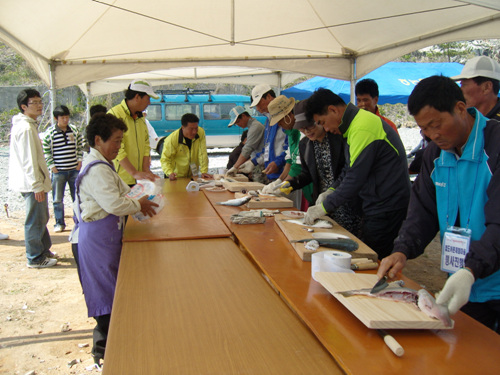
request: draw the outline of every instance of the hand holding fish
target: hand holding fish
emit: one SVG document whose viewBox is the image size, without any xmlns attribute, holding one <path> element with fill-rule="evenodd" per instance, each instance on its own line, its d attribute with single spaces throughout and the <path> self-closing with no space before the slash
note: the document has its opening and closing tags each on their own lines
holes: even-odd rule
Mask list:
<svg viewBox="0 0 500 375">
<path fill-rule="evenodd" d="M 282 180 L 278 178 L 274 181 L 266 185 L 262 188 L 262 193 L 265 194 L 272 194 L 274 191 L 276 186 L 282 183 Z"/>
<path fill-rule="evenodd" d="M 308 208 L 308 209 L 304 218 L 304 224 L 310 225 L 314 224 L 315 220 L 320 218 L 321 217 L 326 215 L 327 213 L 324 208 L 322 204 L 318 205 L 316 205 Z"/>
<path fill-rule="evenodd" d="M 253 160 L 248 160 L 239 167 L 238 170 L 241 174 L 242 173 L 248 174 L 252 172 L 255 166 L 252 161 Z"/>
<path fill-rule="evenodd" d="M 468 302 L 472 286 L 475 280 L 472 271 L 467 268 L 462 268 L 448 278 L 442 290 L 439 294 L 436 301 L 439 304 L 447 305 L 451 315 L 453 315 Z"/>
<path fill-rule="evenodd" d="M 405 267 L 407 259 L 406 255 L 400 252 L 396 252 L 385 258 L 381 261 L 377 274 L 377 277 L 380 279 L 387 274 L 389 279 L 393 279 L 396 275 L 399 272 Z"/>
</svg>

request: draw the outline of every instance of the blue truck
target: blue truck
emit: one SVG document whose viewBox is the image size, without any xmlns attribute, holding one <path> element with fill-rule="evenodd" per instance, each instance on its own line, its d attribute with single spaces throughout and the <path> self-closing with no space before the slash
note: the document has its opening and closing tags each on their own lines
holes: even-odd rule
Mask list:
<svg viewBox="0 0 500 375">
<path fill-rule="evenodd" d="M 242 106 L 248 109 L 248 113 L 264 124 L 267 119 L 254 109 L 249 107 L 251 102 L 249 96 L 241 95 L 221 95 L 213 94 L 208 90 L 188 90 L 157 90 L 160 99 L 152 99 L 147 111 L 147 118 L 155 130 L 159 138 L 157 150 L 160 154 L 164 138 L 181 126 L 181 117 L 187 113 L 195 113 L 200 119 L 199 126 L 204 128 L 207 140 L 207 147 L 234 147 L 239 144 L 241 135 L 244 129 L 237 126 L 228 127 L 230 120 L 229 111 L 236 106 Z"/>
</svg>

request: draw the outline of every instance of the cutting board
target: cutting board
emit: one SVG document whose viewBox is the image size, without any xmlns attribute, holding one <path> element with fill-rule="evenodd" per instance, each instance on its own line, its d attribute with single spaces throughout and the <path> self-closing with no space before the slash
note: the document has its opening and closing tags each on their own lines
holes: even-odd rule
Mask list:
<svg viewBox="0 0 500 375">
<path fill-rule="evenodd" d="M 229 177 L 221 174 L 214 174 L 213 177 L 215 180 L 219 180 L 222 178 L 236 181 L 243 182 L 247 182 L 249 181 L 248 177 L 242 174 L 237 174 L 234 176 Z"/>
<path fill-rule="evenodd" d="M 261 183 L 257 182 L 239 182 L 237 181 L 231 182 L 224 179 L 222 183 L 225 188 L 231 192 L 239 192 L 243 190 L 249 191 L 250 190 L 257 190 L 262 189 L 265 185 Z"/>
<path fill-rule="evenodd" d="M 253 197 L 246 205 L 249 209 L 270 208 L 288 208 L 293 207 L 293 201 L 285 197 L 269 196 L 261 196 L 257 197 Z M 239 198 L 247 195 L 248 194 L 239 193 L 235 193 L 235 198 Z"/>
<path fill-rule="evenodd" d="M 445 327 L 441 321 L 429 317 L 417 307 L 413 304 L 382 299 L 365 296 L 358 296 L 344 297 L 336 292 L 356 289 L 371 288 L 377 280 L 377 276 L 373 274 L 355 274 L 324 272 L 317 272 L 315 275 L 316 279 L 324 287 L 364 324 L 369 328 L 384 329 L 449 329 L 454 327 Z"/>
<path fill-rule="evenodd" d="M 328 229 L 324 228 L 314 228 L 314 233 L 324 232 L 327 233 L 334 233 L 344 235 L 357 242 L 360 248 L 352 252 L 349 252 L 353 258 L 367 258 L 377 262 L 378 258 L 377 254 L 360 240 L 352 234 L 337 224 L 330 218 L 326 216 L 322 218 L 333 223 L 333 228 Z M 312 234 L 307 231 L 307 227 L 288 222 L 291 218 L 281 214 L 277 214 L 275 217 L 275 221 L 289 241 L 309 238 L 313 239 Z M 305 261 L 311 261 L 311 255 L 319 250 L 313 251 L 306 249 L 304 243 L 291 243 L 300 258 Z M 332 249 L 320 246 L 319 251 L 324 250 L 332 250 Z"/>
</svg>

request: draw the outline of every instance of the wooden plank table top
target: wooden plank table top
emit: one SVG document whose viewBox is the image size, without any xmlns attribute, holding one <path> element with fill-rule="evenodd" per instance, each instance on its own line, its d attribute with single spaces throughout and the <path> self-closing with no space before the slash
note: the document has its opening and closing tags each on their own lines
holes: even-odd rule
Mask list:
<svg viewBox="0 0 500 375">
<path fill-rule="evenodd" d="M 261 276 L 259 271 L 252 265 L 232 240 L 222 239 L 166 241 L 154 241 L 142 243 L 125 243 L 123 247 L 104 366 L 103 374 L 271 374 L 339 374 L 343 373 L 330 355 L 310 331 L 293 313 Z"/>
<path fill-rule="evenodd" d="M 185 188 L 190 179 L 184 179 L 173 181 L 167 179 L 164 183 L 163 188 L 164 199 L 166 200 L 164 208 L 155 216 L 144 222 L 137 222 L 131 217 L 128 219 L 123 238 L 123 242 L 140 241 L 170 240 L 185 239 L 229 237 L 231 233 L 205 196 L 202 191 L 194 192 L 187 192 Z"/>
<path fill-rule="evenodd" d="M 238 212 L 241 208 L 215 206 L 218 212 L 231 230 L 242 248 L 266 276 L 294 311 L 300 316 L 335 359 L 346 373 L 353 374 L 468 374 L 475 373 L 487 374 L 496 373 L 498 365 L 497 356 L 500 351 L 500 336 L 460 311 L 454 316 L 455 326 L 450 330 L 389 330 L 406 351 L 402 358 L 397 357 L 386 347 L 376 331 L 368 328 L 322 286 L 311 278 L 311 263 L 303 261 L 296 255 L 294 250 L 272 218 L 268 218 L 265 224 L 245 225 L 232 224 L 229 219 L 230 215 Z M 408 287 L 418 289 L 418 285 L 402 275 Z M 206 192 L 208 199 L 213 202 L 213 193 Z M 227 194 L 230 200 L 231 193 L 216 193 Z M 366 273 L 373 273 L 376 271 L 362 271 Z"/>
</svg>

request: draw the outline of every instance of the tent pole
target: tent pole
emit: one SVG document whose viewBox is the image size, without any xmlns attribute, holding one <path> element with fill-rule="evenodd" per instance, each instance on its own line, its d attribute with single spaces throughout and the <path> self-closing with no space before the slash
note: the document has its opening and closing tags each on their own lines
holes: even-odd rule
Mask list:
<svg viewBox="0 0 500 375">
<path fill-rule="evenodd" d="M 356 73 L 357 65 L 356 67 L 357 62 L 357 58 L 353 57 L 351 61 L 352 61 L 351 68 L 350 91 L 350 99 L 351 103 L 355 104 L 355 86 L 357 78 L 357 71 Z"/>
<path fill-rule="evenodd" d="M 50 87 L 49 91 L 50 101 L 50 108 L 51 108 L 49 116 L 50 116 L 52 126 L 55 126 L 55 120 L 52 114 L 54 113 L 55 107 L 56 94 L 55 89 L 55 67 L 53 62 L 49 62 L 49 69 Z"/>
<path fill-rule="evenodd" d="M 278 82 L 278 91 L 277 95 L 281 95 L 282 87 L 282 72 L 280 71 L 277 72 Z"/>
<path fill-rule="evenodd" d="M 88 124 L 90 120 L 90 107 L 91 91 L 91 87 L 90 82 L 87 82 L 86 85 L 87 92 L 86 93 L 86 124 Z"/>
</svg>

